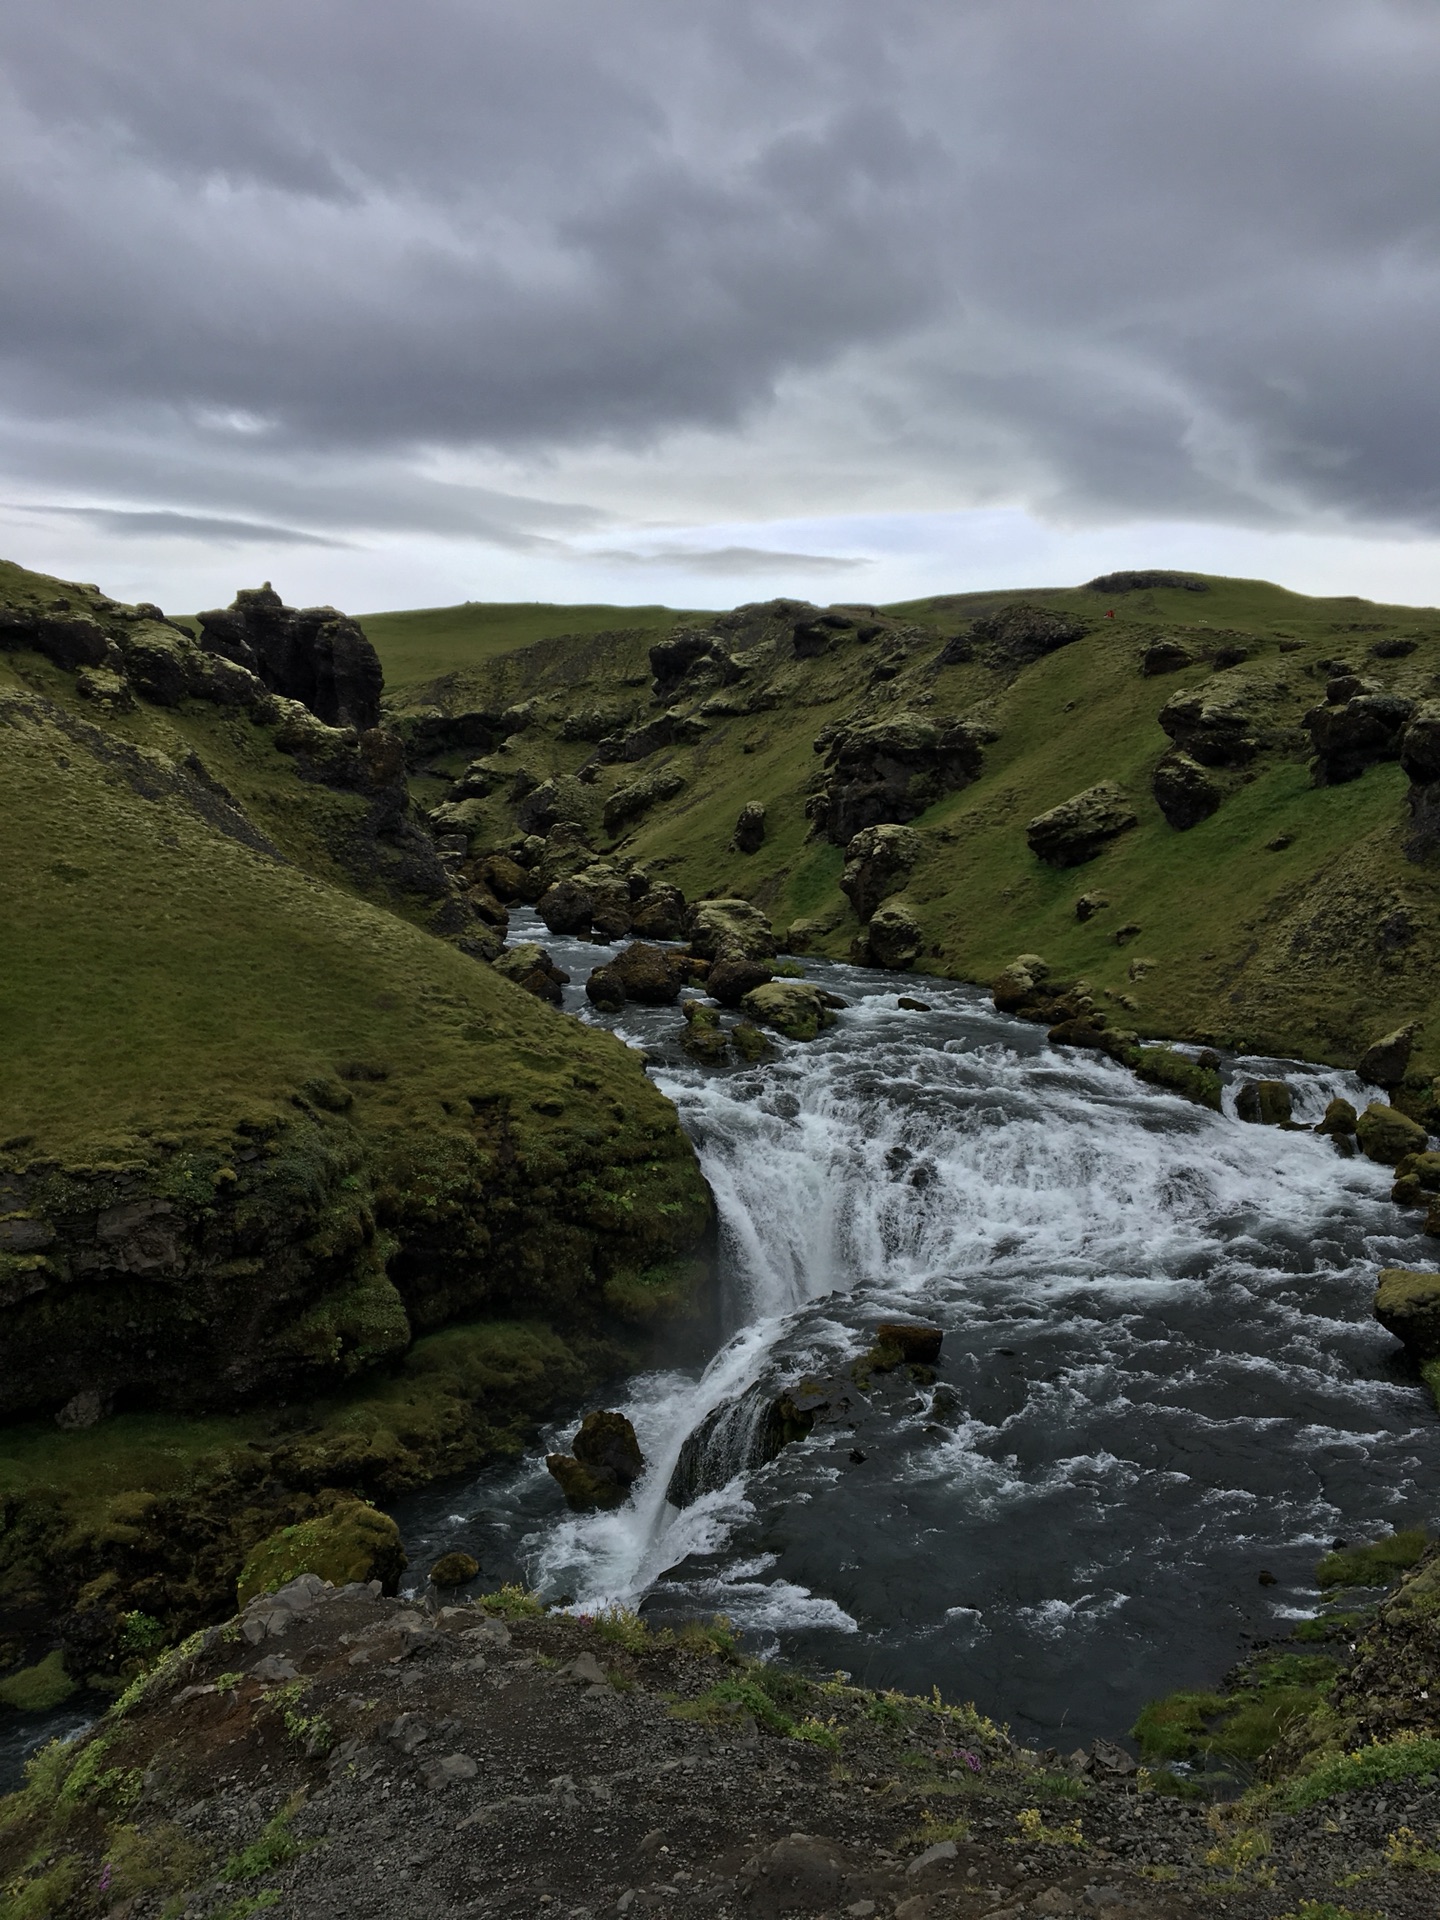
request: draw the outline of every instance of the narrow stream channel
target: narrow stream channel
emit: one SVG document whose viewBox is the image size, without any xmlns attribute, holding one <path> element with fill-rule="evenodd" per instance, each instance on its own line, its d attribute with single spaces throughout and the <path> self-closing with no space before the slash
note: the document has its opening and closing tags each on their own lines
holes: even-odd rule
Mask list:
<svg viewBox="0 0 1440 1920">
<path fill-rule="evenodd" d="M 1048 1745 L 1123 1731 L 1146 1699 L 1184 1684 L 1211 1685 L 1252 1636 L 1272 1636 L 1314 1605 L 1313 1565 L 1332 1541 L 1430 1517 L 1440 1474 L 1440 1420 L 1369 1311 L 1378 1265 L 1433 1265 L 1433 1248 L 1388 1200 L 1389 1170 L 1338 1155 L 1326 1138 L 1247 1125 L 1144 1086 L 1102 1057 L 1050 1049 L 1041 1030 L 998 1014 L 979 990 L 814 961 L 806 975 L 851 1002 L 832 1031 L 761 1066 L 702 1070 L 680 1051 L 678 1010 L 630 1008 L 606 1023 L 645 1052 L 695 1142 L 721 1212 L 723 1345 L 704 1369 L 649 1372 L 614 1389 L 651 1464 L 631 1503 L 612 1515 L 571 1515 L 537 1453 L 521 1465 L 408 1500 L 398 1512 L 417 1576 L 451 1546 L 475 1553 L 487 1583 L 516 1577 L 585 1611 L 619 1603 L 665 1617 L 724 1611 L 758 1647 L 874 1684 L 943 1688 Z M 869 1347 L 878 1318 L 920 1316 L 946 1329 L 936 1385 L 891 1376 L 853 1430 L 822 1427 L 763 1466 L 745 1465 L 745 1408 L 715 1427 L 701 1496 L 679 1511 L 665 1497 L 683 1443 L 713 1408 L 838 1367 Z M 1229 1082 L 1269 1069 L 1291 1082 L 1298 1120 L 1317 1120 L 1331 1094 L 1367 1097 L 1351 1076 L 1292 1062 L 1228 1061 Z M 566 1006 L 590 1019 L 582 982 L 614 950 L 551 937 L 532 915 L 515 915 L 512 939 L 539 938 L 573 977 Z M 567 1446 L 574 1420 L 546 1435 L 546 1447 Z M 903 992 L 930 1003 L 925 1014 L 897 1008 Z"/>
</svg>

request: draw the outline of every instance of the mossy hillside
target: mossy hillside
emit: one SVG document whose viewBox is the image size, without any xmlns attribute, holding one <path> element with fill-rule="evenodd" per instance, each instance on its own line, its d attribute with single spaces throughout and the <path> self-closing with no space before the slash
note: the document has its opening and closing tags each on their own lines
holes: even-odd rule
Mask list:
<svg viewBox="0 0 1440 1920">
<path fill-rule="evenodd" d="M 339 883 L 318 853 L 308 868 L 285 854 L 212 771 L 233 775 L 247 745 L 267 830 L 289 810 L 300 820 L 322 789 L 301 780 L 251 718 L 202 700 L 111 714 L 81 696 L 79 680 L 33 653 L 3 658 L 5 889 L 27 909 L 8 923 L 0 1002 L 14 1049 L 0 1103 L 8 1410 L 57 1404 L 81 1389 L 192 1404 L 349 1374 L 403 1350 L 412 1329 L 478 1310 L 603 1312 L 606 1281 L 688 1254 L 709 1210 L 689 1144 L 632 1055 L 603 1036 L 563 1020 L 474 961 Z M 212 763 L 197 763 L 193 741 L 202 735 Z"/>
<path fill-rule="evenodd" d="M 257 1546 L 280 1531 L 348 1512 L 356 1499 L 386 1500 L 440 1477 L 465 1475 L 497 1460 L 519 1458 L 541 1419 L 576 1401 L 638 1356 L 616 1342 L 560 1333 L 542 1321 L 489 1321 L 455 1325 L 415 1341 L 393 1372 L 285 1408 L 253 1407 L 227 1415 L 189 1417 L 152 1411 L 119 1414 L 88 1431 L 63 1432 L 48 1420 L 10 1426 L 0 1449 L 0 1666 L 48 1657 L 58 1622 L 68 1669 L 91 1684 L 114 1688 L 157 1644 L 168 1644 L 231 1609 L 242 1568 Z"/>
<path fill-rule="evenodd" d="M 616 847 L 694 895 L 739 893 L 763 905 L 781 927 L 804 918 L 813 950 L 843 955 L 860 926 L 838 887 L 843 851 L 813 836 L 805 805 L 826 774 L 812 744 L 827 726 L 909 711 L 971 719 L 994 731 L 977 781 L 933 804 L 915 823 L 923 846 L 901 898 L 923 930 L 922 969 L 984 981 L 1021 950 L 1040 951 L 1060 973 L 1081 972 L 1113 1006 L 1115 1025 L 1347 1062 L 1388 1026 L 1432 1012 L 1436 989 L 1425 955 L 1440 931 L 1437 876 L 1403 854 L 1405 779 L 1393 764 L 1375 766 L 1347 785 L 1314 787 L 1301 715 L 1324 700 L 1325 679 L 1338 659 L 1389 689 L 1416 697 L 1432 693 L 1440 663 L 1440 617 L 1433 611 L 1296 595 L 1264 583 L 1207 578 L 1204 594 L 1165 588 L 1113 595 L 1081 590 L 941 597 L 884 610 L 901 624 L 878 649 L 843 637 L 818 658 L 795 659 L 783 645 L 745 655 L 746 680 L 692 703 L 699 737 L 662 748 L 639 763 L 595 767 L 586 741 L 563 737 L 567 715 L 631 700 L 638 723 L 657 714 L 644 636 L 624 633 L 520 649 L 466 674 L 463 688 L 425 690 L 423 698 L 527 706 L 529 721 L 491 760 L 535 779 L 587 773 L 579 792 L 597 846 L 606 796 L 641 772 L 677 772 L 684 787 L 628 824 Z M 1168 826 L 1148 792 L 1151 770 L 1170 745 L 1156 715 L 1177 691 L 1233 685 L 1262 712 L 1267 740 L 1252 764 L 1230 776 L 1219 812 L 1185 833 Z M 1046 868 L 1026 846 L 1027 820 L 1103 778 L 1125 787 L 1140 823 L 1082 867 Z M 985 654 L 941 668 L 942 644 L 976 616 L 1017 600 L 1082 616 L 1089 633 L 1045 657 L 1017 667 Z M 516 830 L 505 781 L 475 807 L 474 840 L 503 844 Z M 758 853 L 739 854 L 728 844 L 736 815 L 750 799 L 766 806 L 766 837 Z M 1141 652 L 1162 637 L 1181 641 L 1196 658 L 1180 672 L 1143 677 Z M 1434 1021 L 1413 1062 L 1422 1079 L 1440 1066 Z M 1079 893 L 1104 892 L 1110 904 L 1083 924 L 1074 915 Z"/>
</svg>

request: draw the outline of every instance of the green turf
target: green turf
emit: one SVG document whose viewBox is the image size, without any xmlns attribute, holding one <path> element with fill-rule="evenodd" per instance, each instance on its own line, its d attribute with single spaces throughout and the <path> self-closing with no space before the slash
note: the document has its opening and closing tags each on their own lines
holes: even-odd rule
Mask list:
<svg viewBox="0 0 1440 1920">
<path fill-rule="evenodd" d="M 683 615 L 666 607 L 467 602 L 452 607 L 376 613 L 359 616 L 360 623 L 381 656 L 388 688 L 397 692 L 409 686 L 472 668 L 495 657 L 555 636 L 585 636 L 617 629 L 635 629 L 657 638 L 668 632 Z"/>
</svg>

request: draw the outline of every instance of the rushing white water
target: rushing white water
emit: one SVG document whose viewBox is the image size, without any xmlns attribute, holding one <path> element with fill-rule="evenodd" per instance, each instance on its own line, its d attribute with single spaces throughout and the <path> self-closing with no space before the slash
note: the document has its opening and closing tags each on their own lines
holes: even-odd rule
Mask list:
<svg viewBox="0 0 1440 1920">
<path fill-rule="evenodd" d="M 1309 1568 L 1332 1534 L 1423 1511 L 1440 1465 L 1440 1427 L 1368 1312 L 1377 1263 L 1424 1263 L 1411 1220 L 1388 1202 L 1389 1174 L 1309 1133 L 1250 1126 L 1151 1089 L 1100 1056 L 1050 1050 L 1042 1033 L 996 1014 L 975 991 L 819 965 L 809 971 L 853 1001 L 832 1032 L 763 1066 L 719 1072 L 685 1064 L 674 1010 L 626 1010 L 616 1030 L 650 1053 L 695 1142 L 720 1211 L 726 1342 L 706 1369 L 642 1375 L 613 1400 L 633 1421 L 650 1465 L 631 1502 L 612 1514 L 568 1514 L 536 1457 L 519 1475 L 486 1477 L 443 1522 L 415 1513 L 425 1550 L 470 1539 L 490 1559 L 506 1552 L 532 1583 L 589 1611 L 612 1603 L 726 1611 L 750 1632 L 821 1659 L 862 1643 L 874 1678 L 935 1672 L 1040 1726 L 1054 1723 L 1054 1693 L 1086 1658 L 1111 1663 L 1087 1711 L 1096 1725 L 1153 1691 L 1165 1661 L 1193 1664 L 1303 1608 Z M 835 1367 L 868 1346 L 875 1321 L 898 1311 L 947 1329 L 938 1385 L 890 1384 L 842 1435 L 826 1427 L 677 1511 L 665 1497 L 681 1446 L 707 1415 L 761 1381 L 770 1389 Z M 1233 1077 L 1283 1070 L 1302 1120 L 1317 1118 L 1331 1094 L 1365 1097 L 1347 1076 L 1288 1063 L 1235 1062 Z M 599 954 L 572 944 L 560 956 L 580 981 Z M 896 994 L 919 985 L 931 1012 L 900 1011 Z"/>
</svg>

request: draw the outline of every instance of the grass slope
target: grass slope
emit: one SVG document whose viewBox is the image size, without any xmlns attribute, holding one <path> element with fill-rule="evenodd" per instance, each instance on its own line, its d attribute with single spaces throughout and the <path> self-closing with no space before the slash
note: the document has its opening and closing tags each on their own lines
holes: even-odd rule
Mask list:
<svg viewBox="0 0 1440 1920">
<path fill-rule="evenodd" d="M 624 607 L 538 603 L 497 603 L 467 602 L 453 607 L 368 614 L 359 617 L 362 627 L 384 661 L 387 684 L 396 690 L 467 670 L 498 656 L 555 636 L 584 636 L 625 626 L 659 639 L 686 615 L 662 606 Z"/>
<path fill-rule="evenodd" d="M 982 721 L 996 731 L 978 780 L 919 817 L 924 848 L 901 898 L 918 919 L 927 943 L 921 969 L 985 981 L 1019 951 L 1040 951 L 1058 970 L 1082 972 L 1117 1008 L 1117 1025 L 1348 1062 L 1364 1044 L 1405 1018 L 1430 1019 L 1415 1069 L 1440 1070 L 1437 983 L 1429 957 L 1440 931 L 1438 877 L 1402 854 L 1405 779 L 1392 763 L 1342 787 L 1314 788 L 1300 716 L 1318 703 L 1337 660 L 1393 690 L 1428 698 L 1440 683 L 1440 615 L 1436 611 L 1295 594 L 1264 582 L 1206 577 L 1202 593 L 1167 587 L 1109 595 L 1084 589 L 945 596 L 885 608 L 910 634 L 877 671 L 878 650 L 845 637 L 819 658 L 796 660 L 782 649 L 752 663 L 744 688 L 698 704 L 701 738 L 594 774 L 594 845 L 606 846 L 598 812 L 614 789 L 662 768 L 682 775 L 683 791 L 646 812 L 613 845 L 696 895 L 740 893 L 762 905 L 781 928 L 818 917 L 810 948 L 843 955 L 860 927 L 838 887 L 843 851 L 812 835 L 805 802 L 824 776 L 811 744 L 825 725 L 908 711 Z M 594 747 L 560 735 L 567 714 L 618 703 L 639 725 L 661 709 L 651 694 L 647 636 L 623 629 L 579 641 L 549 640 L 472 666 L 440 688 L 408 688 L 407 700 L 458 706 L 529 702 L 532 722 L 491 758 L 538 779 L 578 772 Z M 1242 655 L 1223 680 L 1264 691 L 1275 741 L 1240 775 L 1218 813 L 1187 833 L 1170 828 L 1149 795 L 1150 772 L 1169 744 L 1156 715 L 1177 691 L 1221 681 L 1211 659 L 1222 648 Z M 939 667 L 941 644 L 976 617 L 1016 602 L 1079 613 L 1090 627 L 1086 637 L 1012 673 L 982 660 Z M 1029 852 L 1024 827 L 1035 815 L 1102 779 L 1122 785 L 1141 823 L 1083 867 L 1054 871 Z M 740 807 L 755 799 L 767 808 L 767 839 L 758 854 L 740 855 L 728 843 Z M 1175 638 L 1198 655 L 1185 671 L 1143 678 L 1140 653 L 1160 638 Z M 516 830 L 503 786 L 485 805 L 473 843 L 503 844 Z M 438 801 L 464 754 L 421 775 L 419 791 Z M 1110 904 L 1087 923 L 1075 919 L 1076 897 L 1101 890 Z M 1414 647 L 1406 657 L 1377 657 L 1372 648 L 1399 640 Z"/>
</svg>

